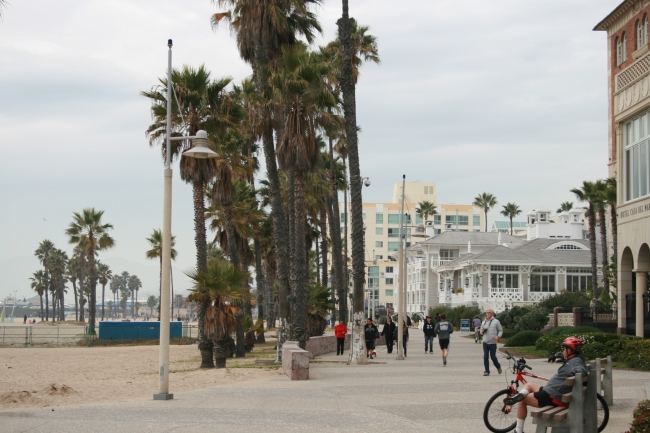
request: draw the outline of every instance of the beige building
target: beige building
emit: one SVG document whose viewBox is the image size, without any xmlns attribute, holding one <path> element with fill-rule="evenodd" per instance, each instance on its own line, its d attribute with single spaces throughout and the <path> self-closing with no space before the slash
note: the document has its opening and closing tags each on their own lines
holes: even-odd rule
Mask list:
<svg viewBox="0 0 650 433">
<path fill-rule="evenodd" d="M 617 201 L 618 225 L 617 229 L 618 295 L 618 332 L 650 337 L 650 298 L 647 293 L 650 264 L 650 69 L 649 31 L 650 2 L 646 0 L 626 0 L 621 3 L 593 29 L 607 32 L 608 92 L 608 160 L 609 176 L 617 179 Z"/>
</svg>

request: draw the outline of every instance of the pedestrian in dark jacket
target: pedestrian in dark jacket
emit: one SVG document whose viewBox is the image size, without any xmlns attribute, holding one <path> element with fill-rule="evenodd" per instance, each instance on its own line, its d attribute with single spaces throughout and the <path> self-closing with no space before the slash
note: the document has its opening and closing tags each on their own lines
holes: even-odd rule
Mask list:
<svg viewBox="0 0 650 433">
<path fill-rule="evenodd" d="M 373 354 L 374 352 L 376 339 L 379 337 L 379 332 L 377 327 L 373 323 L 372 319 L 368 318 L 367 323 L 364 327 L 365 338 L 366 342 L 366 347 L 367 357 L 373 360 Z"/>
<path fill-rule="evenodd" d="M 449 351 L 449 342 L 451 333 L 454 331 L 453 326 L 450 322 L 446 321 L 446 316 L 443 312 L 440 316 L 441 321 L 435 325 L 434 331 L 436 335 L 438 335 L 439 340 L 439 344 L 442 352 L 443 366 L 447 366 L 447 358 Z"/>
<path fill-rule="evenodd" d="M 423 331 L 425 339 L 425 355 L 428 351 L 431 355 L 433 352 L 433 342 L 435 335 L 435 325 L 432 321 L 431 316 L 427 316 L 423 325 Z"/>
<path fill-rule="evenodd" d="M 434 315 L 434 320 L 435 324 L 439 323 L 441 319 L 440 318 L 440 313 L 436 313 L 435 317 Z"/>
<path fill-rule="evenodd" d="M 405 358 L 407 355 L 407 344 L 409 337 L 408 327 L 406 326 L 406 322 L 403 320 L 402 326 L 403 330 L 402 341 L 404 354 Z M 395 335 L 395 340 L 397 340 L 398 333 L 396 330 Z"/>
<path fill-rule="evenodd" d="M 387 353 L 392 353 L 393 347 L 393 341 L 396 336 L 396 326 L 390 317 L 387 318 L 382 330 L 381 335 L 385 337 L 386 344 L 387 348 Z"/>
</svg>

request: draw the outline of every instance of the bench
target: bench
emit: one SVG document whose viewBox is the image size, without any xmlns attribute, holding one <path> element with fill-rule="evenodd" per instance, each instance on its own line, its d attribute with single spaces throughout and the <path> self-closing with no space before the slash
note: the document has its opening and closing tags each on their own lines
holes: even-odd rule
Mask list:
<svg viewBox="0 0 650 433">
<path fill-rule="evenodd" d="M 291 380 L 309 380 L 309 352 L 300 348 L 297 341 L 285 341 L 282 346 L 282 367 L 285 374 Z"/>
<path fill-rule="evenodd" d="M 531 411 L 532 422 L 537 425 L 536 433 L 546 433 L 548 427 L 552 428 L 552 433 L 588 433 L 597 432 L 598 428 L 597 421 L 597 402 L 596 398 L 597 390 L 597 384 L 601 375 L 596 371 L 596 362 L 591 362 L 589 368 L 589 374 L 585 377 L 578 373 L 573 377 L 566 379 L 565 384 L 572 387 L 572 391 L 562 396 L 562 402 L 569 404 L 569 408 L 548 406 Z"/>
<path fill-rule="evenodd" d="M 613 405 L 613 389 L 612 366 L 612 359 L 610 355 L 606 358 L 596 359 L 595 364 L 596 371 L 601 379 L 597 381 L 597 392 L 602 395 L 605 401 L 609 406 Z M 602 364 L 605 364 L 605 368 L 601 368 Z"/>
</svg>

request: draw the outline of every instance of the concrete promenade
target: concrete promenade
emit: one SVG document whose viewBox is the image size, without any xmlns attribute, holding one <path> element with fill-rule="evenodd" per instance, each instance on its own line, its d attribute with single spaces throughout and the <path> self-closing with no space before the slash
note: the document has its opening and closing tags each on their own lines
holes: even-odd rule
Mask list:
<svg viewBox="0 0 650 433">
<path fill-rule="evenodd" d="M 136 401 L 94 406 L 21 410 L 0 413 L 0 431 L 5 432 L 186 432 L 190 431 L 267 432 L 446 432 L 487 432 L 482 419 L 483 408 L 488 398 L 506 385 L 506 374 L 499 375 L 493 367 L 491 376 L 483 377 L 482 347 L 457 332 L 452 335 L 448 365 L 443 367 L 437 340 L 434 341 L 434 355 L 424 354 L 422 331 L 412 328 L 407 360 L 395 361 L 395 353 L 388 355 L 385 347 L 379 348 L 377 357 L 370 366 L 345 365 L 343 357 L 334 354 L 318 357 L 311 366 L 309 381 L 292 382 L 282 377 L 185 393 L 176 393 L 173 401 Z M 615 405 L 611 407 L 610 421 L 606 431 L 619 433 L 628 430 L 634 406 L 645 397 L 644 382 L 650 382 L 650 373 L 614 370 Z M 552 376 L 559 365 L 549 365 L 543 360 L 529 360 L 534 372 L 544 376 Z M 529 418 L 526 425 L 526 432 L 535 432 Z M 152 395 L 155 390 L 157 376 L 152 374 Z"/>
</svg>

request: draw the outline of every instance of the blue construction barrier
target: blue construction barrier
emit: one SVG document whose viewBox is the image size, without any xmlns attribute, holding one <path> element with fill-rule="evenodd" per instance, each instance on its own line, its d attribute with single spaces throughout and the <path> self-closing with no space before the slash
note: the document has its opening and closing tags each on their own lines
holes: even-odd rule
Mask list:
<svg viewBox="0 0 650 433">
<path fill-rule="evenodd" d="M 147 339 L 159 339 L 160 327 L 160 322 L 99 322 L 99 332 L 98 339 L 103 340 L 124 340 Z M 182 338 L 182 322 L 170 322 L 170 338 Z"/>
</svg>

